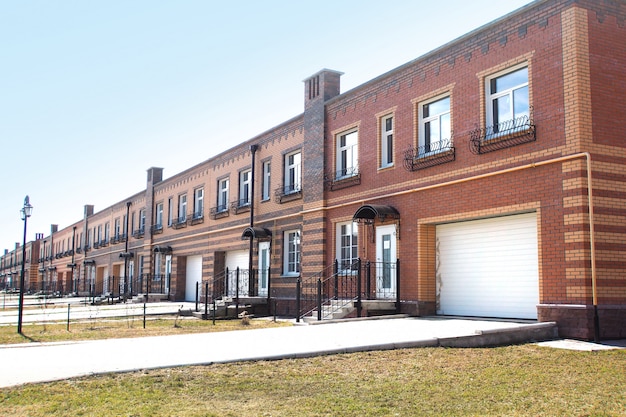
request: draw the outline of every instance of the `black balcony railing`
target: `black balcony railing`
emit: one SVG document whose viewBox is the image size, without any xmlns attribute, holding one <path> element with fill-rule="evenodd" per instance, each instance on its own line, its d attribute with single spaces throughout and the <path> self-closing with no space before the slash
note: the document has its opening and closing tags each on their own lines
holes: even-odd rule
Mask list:
<svg viewBox="0 0 626 417">
<path fill-rule="evenodd" d="M 248 199 L 240 199 L 232 202 L 231 203 L 231 210 L 235 213 L 233 214 L 238 214 L 246 212 L 249 212 L 251 208 L 250 200 Z"/>
<path fill-rule="evenodd" d="M 210 208 L 210 215 L 211 219 L 215 220 L 221 218 L 229 216 L 229 205 L 225 203 L 226 204 L 219 204 L 218 206 Z"/>
<path fill-rule="evenodd" d="M 361 182 L 361 174 L 358 166 L 342 169 L 329 174 L 326 174 L 324 179 L 325 185 L 329 190 L 336 190 L 360 184 Z"/>
<path fill-rule="evenodd" d="M 416 147 L 410 147 L 405 151 L 404 160 L 404 167 L 409 171 L 414 171 L 434 166 L 453 161 L 455 160 L 455 150 L 452 138 L 443 140 Z"/>
<path fill-rule="evenodd" d="M 194 213 L 190 216 L 191 218 L 191 225 L 194 225 L 199 224 L 204 222 L 204 215 L 203 211 L 199 211 Z"/>
<path fill-rule="evenodd" d="M 531 106 L 528 116 L 526 115 L 482 128 L 476 128 L 470 132 L 470 139 L 469 143 L 471 152 L 475 154 L 480 154 L 494 151 L 534 141 L 536 140 L 536 128 L 533 117 L 533 110 Z"/>
<path fill-rule="evenodd" d="M 283 186 L 276 189 L 275 192 L 275 198 L 278 203 L 282 203 L 293 200 L 297 199 L 302 198 L 302 189 L 301 184 L 297 183 L 292 184 L 287 184 Z"/>
</svg>

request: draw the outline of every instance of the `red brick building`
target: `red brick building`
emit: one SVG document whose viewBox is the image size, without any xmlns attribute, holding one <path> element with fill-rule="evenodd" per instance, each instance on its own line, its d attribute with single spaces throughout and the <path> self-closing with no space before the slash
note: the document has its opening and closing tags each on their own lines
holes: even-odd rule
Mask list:
<svg viewBox="0 0 626 417">
<path fill-rule="evenodd" d="M 83 220 L 46 238 L 66 244 L 52 248 L 56 270 L 72 277 L 72 286 L 77 292 L 121 293 L 151 290 L 175 300 L 195 300 L 197 286 L 211 285 L 212 296 L 263 298 L 280 314 L 301 315 L 317 305 L 318 283 L 322 299 L 348 299 L 359 314 L 374 314 L 390 309 L 420 316 L 437 314 L 556 321 L 562 336 L 584 338 L 626 338 L 626 188 L 625 149 L 626 89 L 626 3 L 619 1 L 539 0 L 345 93 L 340 92 L 341 73 L 325 69 L 305 80 L 304 113 L 164 181 L 161 168 L 149 169 L 146 190 L 97 213 L 87 209 Z M 67 249 L 73 236 L 82 253 Z"/>
</svg>

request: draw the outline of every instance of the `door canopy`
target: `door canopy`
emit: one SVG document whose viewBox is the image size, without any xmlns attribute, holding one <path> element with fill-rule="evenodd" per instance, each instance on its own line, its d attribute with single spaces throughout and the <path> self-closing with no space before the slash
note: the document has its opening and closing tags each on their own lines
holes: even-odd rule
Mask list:
<svg viewBox="0 0 626 417">
<path fill-rule="evenodd" d="M 167 254 L 172 253 L 172 247 L 170 246 L 155 246 L 154 248 L 154 252 L 157 253 L 162 253 Z"/>
<path fill-rule="evenodd" d="M 388 219 L 396 220 L 400 220 L 400 215 L 398 211 L 393 207 L 388 205 L 364 205 L 359 207 L 353 216 L 353 221 L 357 222 L 372 223 L 377 218 L 382 222 Z"/>
<path fill-rule="evenodd" d="M 250 239 L 267 240 L 271 238 L 272 234 L 268 229 L 260 227 L 247 227 L 242 234 L 242 240 Z"/>
</svg>

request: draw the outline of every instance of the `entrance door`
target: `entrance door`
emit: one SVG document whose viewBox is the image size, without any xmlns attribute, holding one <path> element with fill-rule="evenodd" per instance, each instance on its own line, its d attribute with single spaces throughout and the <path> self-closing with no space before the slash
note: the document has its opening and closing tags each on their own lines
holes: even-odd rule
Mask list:
<svg viewBox="0 0 626 417">
<path fill-rule="evenodd" d="M 237 251 L 230 251 L 226 253 L 225 264 L 228 271 L 228 290 L 227 295 L 231 297 L 237 296 L 237 294 L 241 297 L 247 297 L 249 294 L 249 276 L 248 265 L 249 261 L 248 250 L 239 250 Z M 239 270 L 239 275 L 237 275 L 237 270 Z M 237 289 L 237 282 L 239 288 Z"/>
<path fill-rule="evenodd" d="M 390 299 L 396 299 L 396 230 L 395 225 L 387 225 L 385 226 L 380 226 L 376 228 L 376 294 L 377 298 Z"/>
<path fill-rule="evenodd" d="M 171 276 L 172 264 L 172 255 L 166 255 L 165 262 L 165 276 L 164 289 L 164 293 L 169 295 L 170 291 Z"/>
<path fill-rule="evenodd" d="M 268 296 L 269 267 L 270 263 L 270 242 L 259 242 L 258 277 L 259 277 L 258 288 L 258 296 Z"/>
<path fill-rule="evenodd" d="M 185 300 L 186 301 L 195 301 L 196 295 L 196 283 L 202 283 L 202 256 L 187 256 L 186 271 Z"/>
</svg>

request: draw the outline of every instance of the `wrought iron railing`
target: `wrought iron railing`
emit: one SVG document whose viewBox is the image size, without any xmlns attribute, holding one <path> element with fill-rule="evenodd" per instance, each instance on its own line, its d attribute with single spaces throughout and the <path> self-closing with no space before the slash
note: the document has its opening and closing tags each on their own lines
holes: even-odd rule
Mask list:
<svg viewBox="0 0 626 417">
<path fill-rule="evenodd" d="M 228 269 L 210 279 L 204 280 L 196 284 L 196 311 L 199 311 L 199 304 L 204 304 L 205 311 L 209 305 L 218 301 L 235 304 L 236 310 L 239 308 L 240 298 L 253 297 L 269 297 L 271 284 L 270 273 L 270 269 L 260 271 L 255 269 L 251 270 L 238 268 Z M 262 288 L 259 284 L 259 277 L 261 273 L 266 280 L 266 286 Z"/>
<path fill-rule="evenodd" d="M 302 185 L 299 183 L 293 183 L 291 184 L 286 184 L 283 186 L 276 189 L 275 192 L 276 201 L 280 203 L 297 199 L 302 197 Z"/>
<path fill-rule="evenodd" d="M 239 214 L 245 212 L 249 212 L 251 208 L 250 200 L 248 199 L 241 199 L 231 202 L 231 208 L 235 214 Z"/>
<path fill-rule="evenodd" d="M 443 140 L 416 147 L 410 147 L 405 151 L 404 162 L 404 167 L 409 171 L 414 171 L 434 166 L 455 160 L 455 150 L 453 140 L 452 138 Z"/>
<path fill-rule="evenodd" d="M 298 279 L 296 291 L 296 305 L 298 321 L 306 316 L 310 316 L 314 311 L 317 320 L 322 320 L 333 316 L 335 312 L 349 306 L 355 306 L 358 318 L 362 313 L 362 300 L 385 300 L 395 302 L 395 311 L 400 312 L 400 265 L 399 260 L 392 262 L 373 262 L 367 261 L 363 263 L 358 259 L 352 263 L 341 267 L 337 261 L 319 273 L 304 279 Z"/>
<path fill-rule="evenodd" d="M 210 211 L 210 215 L 211 219 L 215 220 L 216 219 L 229 216 L 229 208 L 228 204 L 221 204 L 216 207 L 211 208 Z"/>
<path fill-rule="evenodd" d="M 536 127 L 534 123 L 532 107 L 531 106 L 529 114 L 482 128 L 477 128 L 471 131 L 469 144 L 471 152 L 478 154 L 490 152 L 525 143 L 531 142 L 536 140 Z"/>
<path fill-rule="evenodd" d="M 353 167 L 347 168 L 326 174 L 324 179 L 326 187 L 330 190 L 336 190 L 360 184 L 361 182 L 361 175 L 358 165 Z"/>
<path fill-rule="evenodd" d="M 202 210 L 198 211 L 191 214 L 193 215 L 187 216 L 191 218 L 191 225 L 194 225 L 199 224 L 204 222 L 204 214 Z"/>
</svg>

